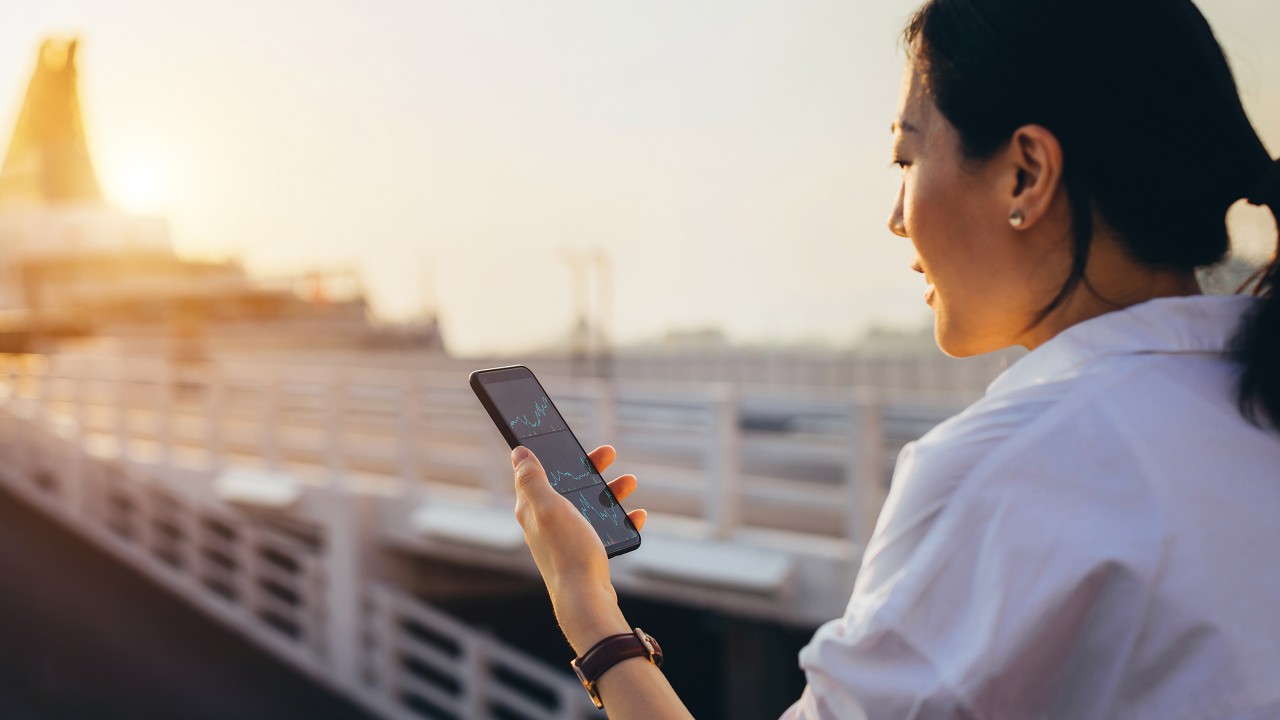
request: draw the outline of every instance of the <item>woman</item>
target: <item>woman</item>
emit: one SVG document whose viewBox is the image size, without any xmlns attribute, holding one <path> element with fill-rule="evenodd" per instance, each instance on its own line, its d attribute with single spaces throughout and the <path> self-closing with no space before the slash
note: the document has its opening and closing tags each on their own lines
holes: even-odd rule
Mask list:
<svg viewBox="0 0 1280 720">
<path fill-rule="evenodd" d="M 914 244 L 942 350 L 959 357 L 1020 344 L 1032 351 L 996 380 L 982 400 L 904 449 L 845 616 L 821 627 L 799 658 L 810 684 L 786 718 L 1015 718 L 1038 717 L 1280 718 L 1280 571 L 1271 560 L 1280 542 L 1280 273 L 1273 261 L 1251 296 L 1201 297 L 1194 270 L 1222 259 L 1228 247 L 1224 213 L 1239 198 L 1280 209 L 1280 174 L 1245 115 L 1224 57 L 1204 18 L 1188 0 L 929 0 L 904 31 L 908 57 L 894 132 L 894 160 L 904 172 L 889 228 Z M 517 513 L 566 635 L 579 657 L 603 638 L 630 631 L 617 606 L 604 554 L 585 520 L 549 487 L 535 457 L 515 450 Z M 619 662 L 599 675 L 596 687 L 612 717 L 656 718 L 688 716 L 659 670 L 642 657 Z M 635 477 L 622 476 L 612 484 L 620 498 L 634 490 Z M 603 446 L 591 456 L 603 469 L 615 451 Z"/>
</svg>

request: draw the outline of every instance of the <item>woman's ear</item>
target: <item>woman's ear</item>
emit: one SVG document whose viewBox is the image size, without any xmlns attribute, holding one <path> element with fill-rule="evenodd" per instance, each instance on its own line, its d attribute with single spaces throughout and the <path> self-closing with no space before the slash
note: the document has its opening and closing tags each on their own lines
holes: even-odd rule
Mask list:
<svg viewBox="0 0 1280 720">
<path fill-rule="evenodd" d="M 1024 229 L 1034 226 L 1050 209 L 1062 178 L 1063 163 L 1061 146 L 1055 135 L 1043 126 L 1031 124 L 1020 127 L 1015 131 L 1007 148 L 1009 166 L 1013 171 L 1012 181 L 1008 187 L 1009 213 L 1021 213 L 1022 222 L 1016 226 Z"/>
</svg>

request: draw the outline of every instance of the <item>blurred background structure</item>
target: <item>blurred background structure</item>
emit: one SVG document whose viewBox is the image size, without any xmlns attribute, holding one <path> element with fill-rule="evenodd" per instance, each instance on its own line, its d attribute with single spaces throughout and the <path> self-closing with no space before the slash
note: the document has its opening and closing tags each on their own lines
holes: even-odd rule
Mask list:
<svg viewBox="0 0 1280 720">
<path fill-rule="evenodd" d="M 74 39 L 45 40 L 17 108 L 0 178 L 0 564 L 0 629 L 16 641 L 0 653 L 0 715 L 19 717 L 593 718 L 512 513 L 507 450 L 465 383 L 471 369 L 520 362 L 537 372 L 585 444 L 611 442 L 642 487 L 626 505 L 651 510 L 641 550 L 611 561 L 624 612 L 663 641 L 673 682 L 698 718 L 774 717 L 801 692 L 796 653 L 820 622 L 840 615 L 887 489 L 897 450 L 976 398 L 1017 352 L 954 361 L 938 353 L 919 292 L 908 269 L 909 245 L 827 212 L 844 205 L 888 208 L 896 178 L 849 171 L 870 153 L 810 137 L 774 138 L 810 125 L 818 135 L 856 115 L 890 118 L 898 68 L 891 40 L 910 7 L 818 3 L 803 11 L 765 2 L 684 12 L 676 29 L 646 9 L 605 17 L 579 5 L 535 17 L 515 5 L 485 2 L 300 12 L 319 39 L 289 35 L 275 63 L 253 63 L 257 40 L 223 29 L 243 46 L 246 84 L 278 70 L 327 99 L 342 142 L 316 143 L 316 127 L 293 127 L 308 152 L 283 161 L 257 145 L 264 177 L 290 163 L 291 182 L 263 183 L 242 170 L 236 179 L 262 198 L 247 255 L 277 253 L 269 263 L 192 251 L 163 208 L 126 208 L 99 173 L 93 119 L 113 98 L 81 107 L 82 46 Z M 401 124 L 421 110 L 402 70 L 412 64 L 444 89 L 427 104 L 442 120 L 427 129 L 463 142 L 457 158 L 416 146 Z M 856 66 L 864 94 L 820 102 L 789 88 L 806 78 L 827 93 L 824 76 L 725 65 L 756 51 L 780 68 Z M 1205 279 L 1226 292 L 1253 266 L 1248 249 L 1273 230 L 1246 212 L 1232 220 L 1244 250 Z M 438 68 L 402 46 L 397 13 L 427 13 L 440 22 Z M 552 156 L 566 137 L 538 112 L 540 96 L 509 81 L 521 59 L 525 79 L 555 106 L 593 114 L 570 128 L 586 145 Z M 323 63 L 312 77 L 288 55 L 330 43 L 341 57 L 372 37 L 375 62 Z M 566 27 L 592 27 L 601 37 L 580 37 L 573 58 L 541 59 Z M 270 94 L 246 85 L 242 112 L 275 129 Z M 272 234 L 303 194 L 311 238 Z M 583 74 L 580 93 L 600 92 L 602 107 L 548 82 L 555 70 Z M 657 88 L 641 61 L 666 69 L 665 53 L 694 65 L 668 68 L 674 90 Z M 634 184 L 589 183 L 592 173 L 615 165 L 639 178 Z M 175 200 L 180 222 L 236 227 Z M 886 41 L 863 46 L 850 42 L 865 24 Z M 119 38 L 132 25 L 102 23 L 103 36 Z M 135 148 L 154 118 L 136 116 Z M 887 159 L 887 134 L 865 141 Z M 420 240 L 425 221 L 448 237 Z M 505 118 L 498 89 L 518 100 Z M 223 22 L 197 2 L 211 29 Z M 322 191 L 341 170 L 341 192 Z M 550 194 L 563 179 L 572 197 Z"/>
<path fill-rule="evenodd" d="M 0 174 L 0 308 L 5 323 L 0 336 L 8 352 L 37 350 L 50 343 L 79 339 L 86 348 L 96 342 L 126 343 L 130 353 L 166 351 L 178 358 L 196 360 L 208 354 L 206 343 L 266 349 L 277 346 L 298 350 L 318 346 L 358 348 L 387 343 L 442 350 L 434 322 L 387 331 L 372 324 L 363 290 L 354 272 L 301 271 L 296 277 L 252 279 L 236 261 L 210 262 L 183 259 L 174 252 L 164 218 L 131 215 L 109 204 L 101 190 L 87 144 L 77 85 L 77 40 L 44 41 Z"/>
</svg>

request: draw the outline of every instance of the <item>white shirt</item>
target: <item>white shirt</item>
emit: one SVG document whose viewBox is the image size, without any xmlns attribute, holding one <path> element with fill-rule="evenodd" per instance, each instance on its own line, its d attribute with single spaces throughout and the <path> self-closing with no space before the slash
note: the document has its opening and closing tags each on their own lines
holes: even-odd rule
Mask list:
<svg viewBox="0 0 1280 720">
<path fill-rule="evenodd" d="M 1252 297 L 1162 298 L 1076 324 L 1024 357 L 993 382 L 983 399 L 902 450 L 890 493 L 869 544 L 845 616 L 823 625 L 799 656 L 810 685 L 783 717 L 794 720 L 824 718 L 1143 718 L 1185 720 L 1280 718 L 1280 434 L 1261 430 L 1243 421 L 1236 404 L 1237 367 L 1223 353 Z"/>
</svg>

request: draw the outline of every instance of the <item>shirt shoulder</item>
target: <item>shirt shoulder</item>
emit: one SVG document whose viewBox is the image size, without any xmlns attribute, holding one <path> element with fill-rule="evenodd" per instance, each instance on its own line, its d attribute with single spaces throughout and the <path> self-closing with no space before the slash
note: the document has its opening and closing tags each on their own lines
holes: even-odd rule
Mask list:
<svg viewBox="0 0 1280 720">
<path fill-rule="evenodd" d="M 845 616 L 821 628 L 801 657 L 816 698 L 829 702 L 855 702 L 872 716 L 891 716 L 915 705 L 943 711 L 965 706 L 1021 717 L 1044 702 L 1094 607 L 1119 595 L 1140 602 L 1138 576 L 1149 571 L 1159 550 L 1159 525 L 1137 497 L 1104 517 L 1084 509 L 1066 481 L 1081 466 L 1061 463 L 1062 458 L 1095 452 L 1089 433 L 1112 437 L 1110 430 L 1086 417 L 1091 395 L 1107 392 L 1105 385 L 1075 377 L 981 400 L 904 450 L 891 495 L 867 553 Z M 1114 522 L 1121 513 L 1132 513 L 1130 537 L 1113 543 L 1078 543 L 1073 540 Z M 1058 453 L 1049 440 L 1062 438 L 1063 429 L 1086 431 Z M 1138 610 L 1126 606 L 1115 617 L 1132 619 Z"/>
<path fill-rule="evenodd" d="M 948 506 L 963 483 L 984 463 L 1003 448 L 1020 443 L 1018 438 L 1073 391 L 1072 381 L 1038 386 L 992 398 L 982 398 L 965 410 L 940 424 L 919 439 L 904 446 L 896 464 L 890 489 L 867 548 L 857 580 L 857 591 L 869 591 L 887 581 L 901 570 L 941 511 Z"/>
<path fill-rule="evenodd" d="M 1135 667 L 1169 667 L 1170 658 L 1186 654 L 1165 648 L 1188 627 L 1216 627 L 1219 634 L 1240 623 L 1213 608 L 1244 607 L 1227 589 L 1243 585 L 1208 555 L 1249 557 L 1243 547 L 1219 548 L 1210 537 L 1225 517 L 1271 542 L 1261 528 L 1278 506 L 1258 490 L 1258 479 L 1273 479 L 1280 441 L 1247 425 L 1232 408 L 1230 363 L 1214 359 L 1139 355 L 1097 361 L 1068 376 L 984 398 L 907 449 L 845 616 L 823 628 L 802 657 L 819 698 L 857 698 L 868 707 L 900 709 L 901 695 L 879 689 L 870 680 L 907 683 L 926 706 L 1026 710 L 1051 703 L 1066 716 L 1089 716 L 1109 707 L 1152 707 L 1151 692 L 1173 700 L 1186 699 L 1162 685 L 1139 698 L 1125 697 L 1133 685 L 1124 680 Z M 1168 574 L 1197 580 L 1196 599 L 1216 582 L 1228 587 L 1203 603 L 1166 586 Z M 1195 610 L 1191 623 L 1150 617 L 1151 608 Z M 1253 649 L 1231 629 L 1230 648 L 1246 648 L 1246 657 L 1269 658 L 1267 651 Z M 1268 695 L 1241 684 L 1240 702 Z M 1219 478 L 1222 467 L 1236 468 L 1226 493 Z M 1250 607 L 1253 618 L 1269 617 L 1264 610 Z M 1203 579 L 1191 571 L 1212 566 Z M 1057 694 L 1054 687 L 1079 690 Z"/>
</svg>

